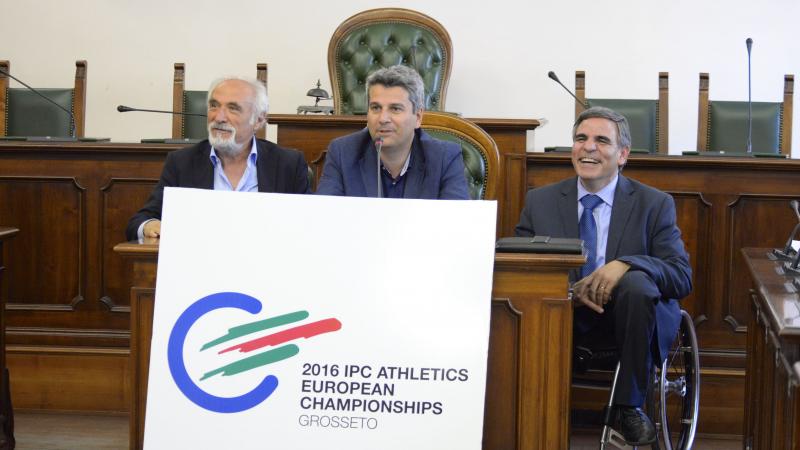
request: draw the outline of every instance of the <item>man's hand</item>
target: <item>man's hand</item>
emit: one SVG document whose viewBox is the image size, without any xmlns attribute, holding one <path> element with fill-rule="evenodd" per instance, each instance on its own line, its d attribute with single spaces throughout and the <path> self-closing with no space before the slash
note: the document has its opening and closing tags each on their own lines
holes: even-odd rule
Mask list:
<svg viewBox="0 0 800 450">
<path fill-rule="evenodd" d="M 575 283 L 573 286 L 573 297 L 590 308 L 599 313 L 604 313 L 603 306 L 611 300 L 611 293 L 623 275 L 629 270 L 630 266 L 626 263 L 614 260 L 597 269 L 591 274 Z"/>
<path fill-rule="evenodd" d="M 160 238 L 160 232 L 161 224 L 160 220 L 151 220 L 146 223 L 143 228 L 143 236 L 146 238 Z"/>
</svg>

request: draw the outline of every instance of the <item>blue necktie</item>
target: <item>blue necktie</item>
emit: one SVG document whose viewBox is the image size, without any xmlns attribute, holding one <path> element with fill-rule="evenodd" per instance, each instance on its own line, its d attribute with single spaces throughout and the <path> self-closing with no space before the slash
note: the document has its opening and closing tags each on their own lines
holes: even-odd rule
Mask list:
<svg viewBox="0 0 800 450">
<path fill-rule="evenodd" d="M 589 194 L 580 199 L 580 201 L 584 208 L 579 223 L 579 229 L 580 237 L 584 242 L 587 258 L 587 262 L 581 267 L 581 278 L 585 277 L 592 273 L 597 267 L 596 255 L 597 249 L 597 228 L 593 213 L 593 209 L 604 202 L 599 196 Z"/>
</svg>

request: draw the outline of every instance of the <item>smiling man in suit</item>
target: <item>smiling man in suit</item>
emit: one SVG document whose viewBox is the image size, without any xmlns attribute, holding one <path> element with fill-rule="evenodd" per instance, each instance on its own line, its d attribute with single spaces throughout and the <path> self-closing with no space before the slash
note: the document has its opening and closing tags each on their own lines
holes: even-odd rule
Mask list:
<svg viewBox="0 0 800 450">
<path fill-rule="evenodd" d="M 604 333 L 613 333 L 620 353 L 620 373 L 614 400 L 622 434 L 630 445 L 652 444 L 657 435 L 651 419 L 642 410 L 650 371 L 655 361 L 663 362 L 681 323 L 678 300 L 691 293 L 691 270 L 677 224 L 674 202 L 670 195 L 620 175 L 630 151 L 631 138 L 627 119 L 608 108 L 593 107 L 580 114 L 573 127 L 572 163 L 577 176 L 560 182 L 529 191 L 516 231 L 519 236 L 542 235 L 583 239 L 588 262 L 574 275 L 573 298 L 576 302 L 574 333 L 576 343 L 589 342 Z"/>
<path fill-rule="evenodd" d="M 366 79 L 368 101 L 367 126 L 364 130 L 333 140 L 329 146 L 317 194 L 347 196 L 374 197 L 378 196 L 379 182 L 382 197 L 394 198 L 441 199 L 469 199 L 461 150 L 457 144 L 432 138 L 420 128 L 424 109 L 424 84 L 418 73 L 409 67 L 398 65 L 376 71 Z M 379 144 L 381 149 L 380 180 L 377 167 L 378 159 L 376 148 Z"/>
<path fill-rule="evenodd" d="M 207 117 L 209 138 L 193 146 L 168 153 L 160 179 L 143 208 L 130 219 L 126 231 L 127 239 L 134 240 L 146 237 L 160 237 L 163 191 L 165 187 L 183 187 L 246 192 L 301 193 L 308 192 L 308 178 L 307 165 L 302 154 L 297 151 L 280 147 L 272 142 L 257 139 L 254 134 L 267 123 L 268 99 L 265 86 L 256 80 L 236 77 L 226 77 L 214 81 L 209 89 Z"/>
</svg>

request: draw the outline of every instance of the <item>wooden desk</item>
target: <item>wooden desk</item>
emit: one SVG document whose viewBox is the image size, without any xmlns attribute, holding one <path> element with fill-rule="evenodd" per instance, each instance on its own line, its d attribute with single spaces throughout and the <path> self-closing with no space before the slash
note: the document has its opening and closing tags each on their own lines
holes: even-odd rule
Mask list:
<svg viewBox="0 0 800 450">
<path fill-rule="evenodd" d="M 0 217 L 23 230 L 5 250 L 7 307 L 7 362 L 14 375 L 13 393 L 15 406 L 27 409 L 125 412 L 130 402 L 128 389 L 129 301 L 132 275 L 131 264 L 112 250 L 124 236 L 125 223 L 143 204 L 159 177 L 166 154 L 180 145 L 125 143 L 86 143 L 0 142 L 0 198 Z M 678 220 L 694 271 L 694 293 L 681 304 L 695 318 L 703 365 L 701 415 L 700 432 L 728 434 L 742 430 L 746 331 L 752 316 L 746 267 L 739 249 L 746 247 L 774 247 L 783 245 L 795 219 L 787 201 L 800 197 L 800 160 L 787 160 L 633 155 L 623 171 L 628 176 L 672 194 L 676 202 Z M 504 176 L 509 176 L 508 160 L 517 161 L 520 167 L 502 183 L 514 186 L 518 206 L 498 210 L 505 234 L 510 234 L 519 217 L 526 188 L 537 187 L 574 175 L 568 154 L 524 154 L 523 128 L 512 124 L 506 132 L 517 137 L 512 155 L 506 156 Z M 284 134 L 297 116 L 291 115 L 281 125 Z M 327 145 L 327 138 L 314 145 Z M 334 118 L 332 128 L 341 126 Z M 85 375 L 76 379 L 76 370 Z"/>
<path fill-rule="evenodd" d="M 5 310 L 7 294 L 7 283 L 3 283 L 0 287 L 0 449 L 12 448 L 14 440 L 13 433 L 13 426 L 8 422 L 13 416 L 10 400 L 9 383 L 7 377 L 5 351 Z M 19 230 L 15 228 L 5 227 L 0 226 L 0 276 L 4 270 L 4 242 L 16 236 Z"/>
<path fill-rule="evenodd" d="M 572 306 L 567 297 L 569 269 L 581 266 L 585 259 L 581 256 L 498 254 L 495 259 L 484 427 L 483 448 L 488 450 L 503 449 L 565 449 L 569 448 L 569 387 L 571 375 Z M 143 442 L 146 399 L 158 248 L 157 244 L 124 243 L 116 246 L 114 250 L 132 261 L 135 281 L 131 293 L 131 365 L 130 448 L 134 450 L 142 447 Z"/>
<path fill-rule="evenodd" d="M 782 262 L 770 258 L 771 249 L 742 249 L 752 282 L 750 293 L 753 314 L 747 344 L 747 367 L 744 436 L 745 447 L 753 450 L 784 449 L 800 449 L 800 361 L 800 294 L 787 290 L 787 283 L 791 283 L 793 276 L 784 274 Z"/>
<path fill-rule="evenodd" d="M 498 236 L 512 236 L 514 227 L 524 203 L 525 185 L 525 163 L 527 136 L 527 130 L 533 130 L 539 126 L 539 121 L 532 119 L 505 119 L 469 118 L 476 124 L 485 130 L 497 143 L 500 154 L 500 183 L 497 194 L 499 215 L 498 222 Z M 268 123 L 278 125 L 277 142 L 281 145 L 302 150 L 309 164 L 317 174 L 321 174 L 323 161 L 322 154 L 332 139 L 363 129 L 366 125 L 366 116 L 271 114 Z"/>
</svg>

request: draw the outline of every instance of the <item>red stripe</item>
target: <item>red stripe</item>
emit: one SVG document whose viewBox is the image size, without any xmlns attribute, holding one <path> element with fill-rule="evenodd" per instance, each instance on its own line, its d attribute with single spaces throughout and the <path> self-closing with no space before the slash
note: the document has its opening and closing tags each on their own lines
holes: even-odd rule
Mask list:
<svg viewBox="0 0 800 450">
<path fill-rule="evenodd" d="M 295 339 L 302 338 L 309 338 L 321 334 L 336 331 L 341 328 L 341 322 L 334 318 L 330 318 L 299 326 L 249 341 L 221 350 L 219 354 L 238 349 L 241 352 L 249 352 L 267 346 L 276 346 Z"/>
</svg>

